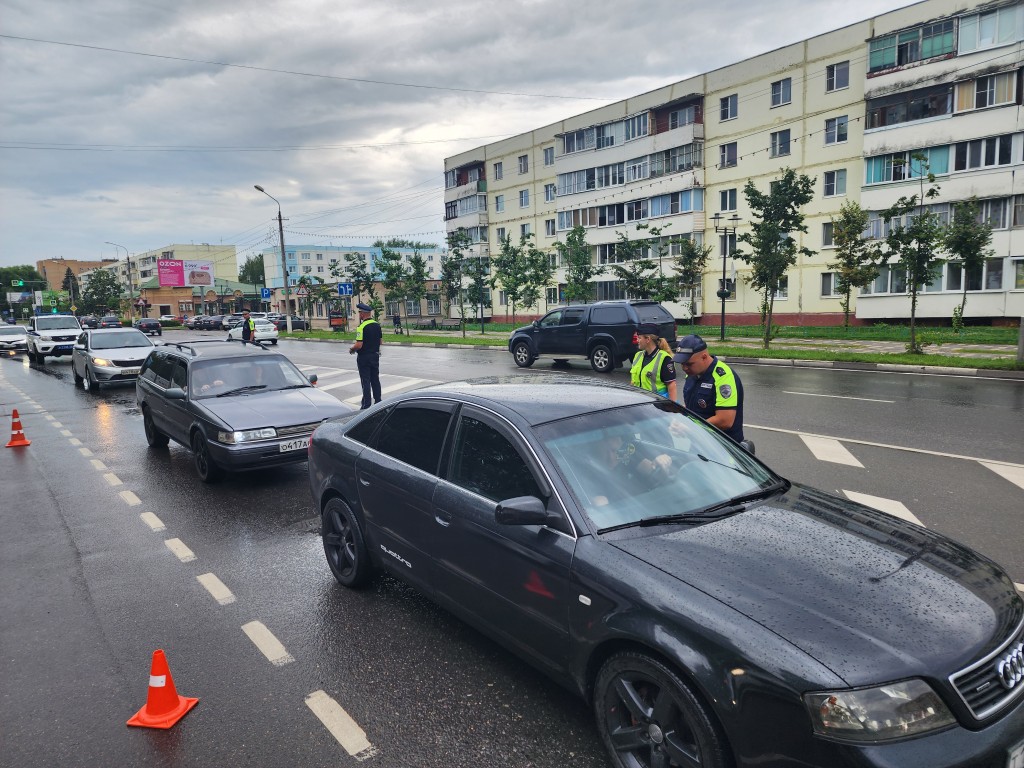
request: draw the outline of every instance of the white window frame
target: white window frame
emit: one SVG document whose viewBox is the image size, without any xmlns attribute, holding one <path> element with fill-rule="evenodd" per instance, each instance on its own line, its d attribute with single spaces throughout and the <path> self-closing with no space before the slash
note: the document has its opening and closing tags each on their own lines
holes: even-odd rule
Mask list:
<svg viewBox="0 0 1024 768">
<path fill-rule="evenodd" d="M 529 207 L 529 189 L 519 190 L 519 205 L 520 209 Z"/>
<path fill-rule="evenodd" d="M 544 198 L 545 202 L 554 202 L 556 195 L 556 184 L 545 184 L 544 189 Z"/>
<path fill-rule="evenodd" d="M 838 275 L 834 272 L 822 272 L 820 283 L 820 298 L 842 298 L 843 294 L 837 292 L 837 281 Z M 828 292 L 825 291 L 826 281 L 828 282 Z"/>
<path fill-rule="evenodd" d="M 545 219 L 545 235 L 549 237 L 555 236 L 556 232 L 556 219 Z"/>
<path fill-rule="evenodd" d="M 495 211 L 499 213 L 505 211 L 504 195 L 496 195 L 494 199 L 495 199 Z"/>
<path fill-rule="evenodd" d="M 528 173 L 529 169 L 529 155 L 520 155 L 517 160 L 518 164 L 518 171 L 519 175 Z"/>
<path fill-rule="evenodd" d="M 792 102 L 792 78 L 785 78 L 771 83 L 771 108 L 787 105 Z"/>
<path fill-rule="evenodd" d="M 849 128 L 849 120 L 847 115 L 843 115 L 832 118 L 825 119 L 824 142 L 825 146 L 844 143 L 848 142 Z"/>
<path fill-rule="evenodd" d="M 720 205 L 719 210 L 723 212 L 732 212 L 737 210 L 737 187 L 724 190 L 720 190 Z"/>
<path fill-rule="evenodd" d="M 720 122 L 736 119 L 738 116 L 738 94 L 733 94 L 720 99 Z"/>
<path fill-rule="evenodd" d="M 845 168 L 828 171 L 823 172 L 823 197 L 832 197 L 845 196 L 846 192 L 847 172 Z"/>
<path fill-rule="evenodd" d="M 792 150 L 791 146 L 792 142 L 790 129 L 784 129 L 770 133 L 770 139 L 771 143 L 769 152 L 769 156 L 773 158 L 782 157 L 790 155 Z"/>
<path fill-rule="evenodd" d="M 822 222 L 822 235 L 821 239 L 822 243 L 822 248 L 835 248 L 834 237 L 834 224 L 832 221 Z"/>
<path fill-rule="evenodd" d="M 729 142 L 719 145 L 720 155 L 719 168 L 726 168 L 735 167 L 738 163 L 738 142 Z M 732 157 L 729 163 L 730 147 Z"/>
<path fill-rule="evenodd" d="M 826 93 L 829 93 L 849 88 L 850 63 L 848 60 L 826 66 Z M 845 83 L 839 85 L 838 82 L 845 78 Z"/>
<path fill-rule="evenodd" d="M 550 166 L 554 165 L 554 147 L 543 147 L 543 162 L 545 166 Z"/>
<path fill-rule="evenodd" d="M 494 180 L 501 180 L 503 177 L 503 163 L 500 161 L 494 163 L 493 166 Z"/>
</svg>

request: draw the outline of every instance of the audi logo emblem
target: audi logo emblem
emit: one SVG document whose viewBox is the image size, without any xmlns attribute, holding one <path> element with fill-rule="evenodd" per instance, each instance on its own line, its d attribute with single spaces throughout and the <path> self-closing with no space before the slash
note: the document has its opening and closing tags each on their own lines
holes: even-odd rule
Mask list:
<svg viewBox="0 0 1024 768">
<path fill-rule="evenodd" d="M 1006 689 L 1011 689 L 1019 683 L 1024 681 L 1024 642 L 1020 643 L 1004 657 L 1000 659 L 996 666 L 996 672 L 1001 682 Z"/>
</svg>

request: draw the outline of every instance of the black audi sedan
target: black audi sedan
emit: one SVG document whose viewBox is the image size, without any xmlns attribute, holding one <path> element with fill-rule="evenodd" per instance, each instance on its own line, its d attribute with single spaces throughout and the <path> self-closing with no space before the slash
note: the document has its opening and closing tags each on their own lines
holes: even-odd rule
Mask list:
<svg viewBox="0 0 1024 768">
<path fill-rule="evenodd" d="M 754 766 L 942 768 L 973 766 L 1016 768 L 1024 762 L 1024 601 L 1000 566 L 953 540 L 865 506 L 786 480 L 683 407 L 639 390 L 541 374 L 452 383 L 406 393 L 366 411 L 326 422 L 314 432 L 307 465 L 328 564 L 340 584 L 358 588 L 378 570 L 396 575 L 585 698 L 593 707 L 599 732 L 614 764 L 622 768 Z"/>
</svg>

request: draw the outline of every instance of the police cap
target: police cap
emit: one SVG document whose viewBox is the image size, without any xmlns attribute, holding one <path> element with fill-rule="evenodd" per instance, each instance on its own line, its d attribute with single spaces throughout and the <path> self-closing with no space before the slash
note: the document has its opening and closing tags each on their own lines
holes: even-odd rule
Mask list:
<svg viewBox="0 0 1024 768">
<path fill-rule="evenodd" d="M 673 356 L 673 361 L 681 363 L 686 363 L 695 354 L 707 349 L 707 343 L 698 335 L 692 334 L 684 337 L 678 343 L 675 354 Z"/>
<path fill-rule="evenodd" d="M 356 306 L 360 312 L 371 312 L 373 311 L 372 307 L 360 301 Z"/>
<path fill-rule="evenodd" d="M 635 332 L 639 335 L 645 335 L 660 336 L 660 331 L 659 326 L 653 323 L 639 323 Z"/>
</svg>

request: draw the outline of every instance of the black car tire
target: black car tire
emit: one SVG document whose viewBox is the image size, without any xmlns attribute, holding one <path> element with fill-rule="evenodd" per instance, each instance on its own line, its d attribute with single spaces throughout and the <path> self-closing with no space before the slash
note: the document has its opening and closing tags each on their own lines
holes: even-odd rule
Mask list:
<svg viewBox="0 0 1024 768">
<path fill-rule="evenodd" d="M 202 482 L 207 483 L 213 483 L 220 479 L 222 472 L 221 468 L 215 463 L 210 455 L 208 444 L 204 435 L 197 430 L 193 435 L 191 441 L 191 448 L 193 455 L 193 461 L 196 472 Z"/>
<path fill-rule="evenodd" d="M 36 363 L 36 354 L 32 351 L 31 347 L 27 347 L 26 354 L 30 363 Z"/>
<path fill-rule="evenodd" d="M 603 373 L 610 373 L 616 366 L 615 359 L 612 351 L 607 345 L 599 344 L 594 347 L 591 351 L 590 359 L 592 367 L 596 372 Z"/>
<path fill-rule="evenodd" d="M 85 368 L 85 374 L 83 382 L 83 388 L 88 392 L 95 394 L 100 390 L 100 384 L 94 377 L 88 365 Z"/>
<path fill-rule="evenodd" d="M 350 507 L 341 498 L 335 497 L 327 502 L 322 513 L 322 541 L 329 566 L 338 583 L 350 588 L 357 588 L 366 584 L 373 574 L 373 569 L 360 525 Z"/>
<path fill-rule="evenodd" d="M 512 353 L 514 361 L 518 367 L 525 368 L 532 366 L 536 359 L 532 353 L 529 346 L 526 342 L 518 342 L 513 347 Z"/>
<path fill-rule="evenodd" d="M 634 768 L 638 766 L 673 765 L 709 768 L 725 768 L 731 764 L 730 753 L 720 728 L 707 711 L 706 707 L 674 670 L 656 658 L 640 652 L 627 651 L 613 656 L 605 662 L 596 680 L 594 703 L 597 728 L 614 764 L 619 768 Z"/>
<path fill-rule="evenodd" d="M 78 373 L 73 360 L 72 361 L 72 369 L 73 379 L 76 386 L 82 386 L 84 379 Z"/>
<path fill-rule="evenodd" d="M 275 338 L 276 339 L 271 339 L 271 344 L 276 346 L 278 342 L 279 341 Z"/>
<path fill-rule="evenodd" d="M 155 425 L 152 419 L 150 408 L 143 408 L 143 416 L 144 430 L 148 445 L 154 448 L 164 448 L 168 446 L 169 441 L 169 437 L 158 430 Z"/>
</svg>

